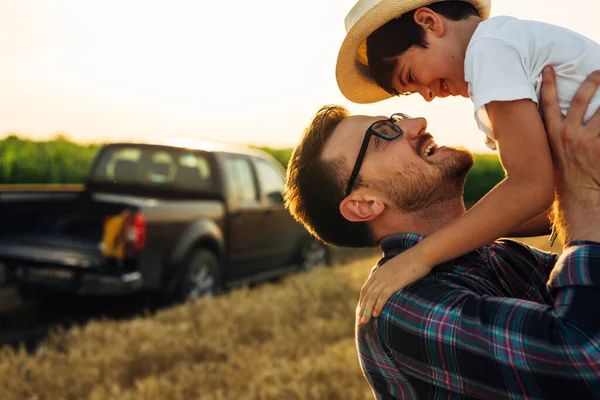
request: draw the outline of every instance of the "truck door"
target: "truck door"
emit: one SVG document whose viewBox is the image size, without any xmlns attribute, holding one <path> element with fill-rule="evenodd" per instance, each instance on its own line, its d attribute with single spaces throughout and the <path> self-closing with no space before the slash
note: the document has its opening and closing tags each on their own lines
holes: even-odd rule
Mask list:
<svg viewBox="0 0 600 400">
<path fill-rule="evenodd" d="M 301 227 L 293 218 L 284 205 L 283 193 L 285 186 L 285 178 L 283 170 L 275 161 L 271 162 L 262 158 L 253 157 L 253 162 L 256 168 L 259 185 L 259 189 L 262 200 L 265 205 L 263 228 L 267 242 L 267 246 L 265 250 L 268 255 L 268 260 L 264 266 L 282 265 L 290 261 L 295 250 L 298 245 L 298 240 Z"/>
<path fill-rule="evenodd" d="M 247 156 L 227 153 L 224 157 L 224 177 L 226 181 L 227 201 L 229 208 L 229 233 L 228 248 L 230 267 L 228 272 L 229 278 L 239 277 L 259 269 L 264 253 L 265 238 L 263 234 L 264 216 L 264 210 L 259 200 L 259 196 L 255 177 L 249 160 Z"/>
</svg>

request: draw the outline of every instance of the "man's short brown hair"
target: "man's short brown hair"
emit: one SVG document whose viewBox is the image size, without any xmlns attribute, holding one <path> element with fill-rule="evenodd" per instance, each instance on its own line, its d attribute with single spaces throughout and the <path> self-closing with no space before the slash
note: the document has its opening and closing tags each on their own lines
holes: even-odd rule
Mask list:
<svg viewBox="0 0 600 400">
<path fill-rule="evenodd" d="M 365 222 L 350 222 L 343 217 L 339 209 L 341 201 L 345 198 L 345 186 L 351 172 L 344 165 L 345 161 L 343 157 L 330 160 L 323 160 L 322 153 L 328 140 L 341 121 L 350 115 L 347 109 L 338 105 L 327 105 L 320 108 L 304 131 L 299 143 L 293 151 L 287 170 L 285 202 L 287 207 L 296 220 L 303 224 L 312 234 L 324 242 L 333 245 L 349 247 L 367 247 L 376 245 L 370 226 Z"/>
</svg>

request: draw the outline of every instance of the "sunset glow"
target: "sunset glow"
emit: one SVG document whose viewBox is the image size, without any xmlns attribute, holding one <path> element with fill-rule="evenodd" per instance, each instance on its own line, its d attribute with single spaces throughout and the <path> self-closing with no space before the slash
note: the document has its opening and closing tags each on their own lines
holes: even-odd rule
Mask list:
<svg viewBox="0 0 600 400">
<path fill-rule="evenodd" d="M 293 147 L 311 117 L 323 103 L 345 104 L 352 112 L 386 115 L 399 111 L 428 118 L 430 130 L 439 144 L 462 145 L 474 151 L 486 151 L 483 134 L 478 132 L 472 116 L 472 104 L 467 98 L 439 99 L 428 104 L 416 96 L 367 105 L 357 105 L 346 100 L 337 89 L 334 71 L 338 48 L 344 36 L 344 17 L 356 0 L 259 1 L 252 2 L 237 0 L 227 2 L 110 0 L 96 1 L 60 0 L 0 0 L 0 136 L 11 132 L 43 140 L 61 131 L 77 142 L 156 139 L 172 135 L 192 139 L 204 139 L 281 147 Z M 592 0 L 574 0 L 566 3 L 555 0 L 493 0 L 492 15 L 509 15 L 559 24 L 600 42 L 600 29 L 596 19 L 599 8 Z"/>
</svg>

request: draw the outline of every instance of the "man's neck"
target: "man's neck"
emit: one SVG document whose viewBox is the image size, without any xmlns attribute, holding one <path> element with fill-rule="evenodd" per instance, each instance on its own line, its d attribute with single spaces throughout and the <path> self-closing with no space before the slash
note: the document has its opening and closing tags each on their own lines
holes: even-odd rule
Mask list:
<svg viewBox="0 0 600 400">
<path fill-rule="evenodd" d="M 426 236 L 436 231 L 462 215 L 466 212 L 462 198 L 459 198 L 441 202 L 415 213 L 405 214 L 396 209 L 385 213 L 388 215 L 382 214 L 378 220 L 373 226 L 375 237 L 379 240 L 388 235 L 401 232 L 412 233 L 417 233 Z"/>
</svg>

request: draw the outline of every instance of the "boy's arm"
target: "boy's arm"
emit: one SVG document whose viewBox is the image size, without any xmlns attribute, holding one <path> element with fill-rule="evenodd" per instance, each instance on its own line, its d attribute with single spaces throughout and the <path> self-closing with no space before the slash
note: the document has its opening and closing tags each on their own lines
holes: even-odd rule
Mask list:
<svg viewBox="0 0 600 400">
<path fill-rule="evenodd" d="M 529 100 L 504 101 L 487 104 L 487 111 L 493 126 L 501 162 L 506 172 L 506 178 L 487 194 L 464 215 L 422 241 L 414 250 L 421 246 L 420 252 L 415 252 L 416 256 L 424 260 L 426 265 L 432 266 L 460 256 L 511 232 L 534 217 L 547 211 L 554 197 L 553 169 L 549 146 L 541 117 L 535 103 Z"/>
<path fill-rule="evenodd" d="M 517 228 L 504 237 L 514 237 L 518 238 L 523 237 L 530 237 L 547 235 L 551 233 L 551 223 L 549 217 L 552 209 L 547 209 L 549 210 L 544 211 L 526 222 L 522 224 Z"/>
<path fill-rule="evenodd" d="M 430 235 L 414 247 L 396 256 L 383 267 L 373 273 L 361 291 L 360 300 L 362 323 L 368 322 L 371 316 L 378 316 L 387 300 L 394 292 L 424 276 L 436 265 L 456 258 L 510 233 L 522 224 L 548 209 L 554 197 L 553 169 L 549 146 L 544 126 L 535 103 L 530 100 L 502 101 L 487 104 L 487 111 L 493 125 L 502 164 L 507 174 L 506 178 L 495 187 L 462 216 Z"/>
</svg>

